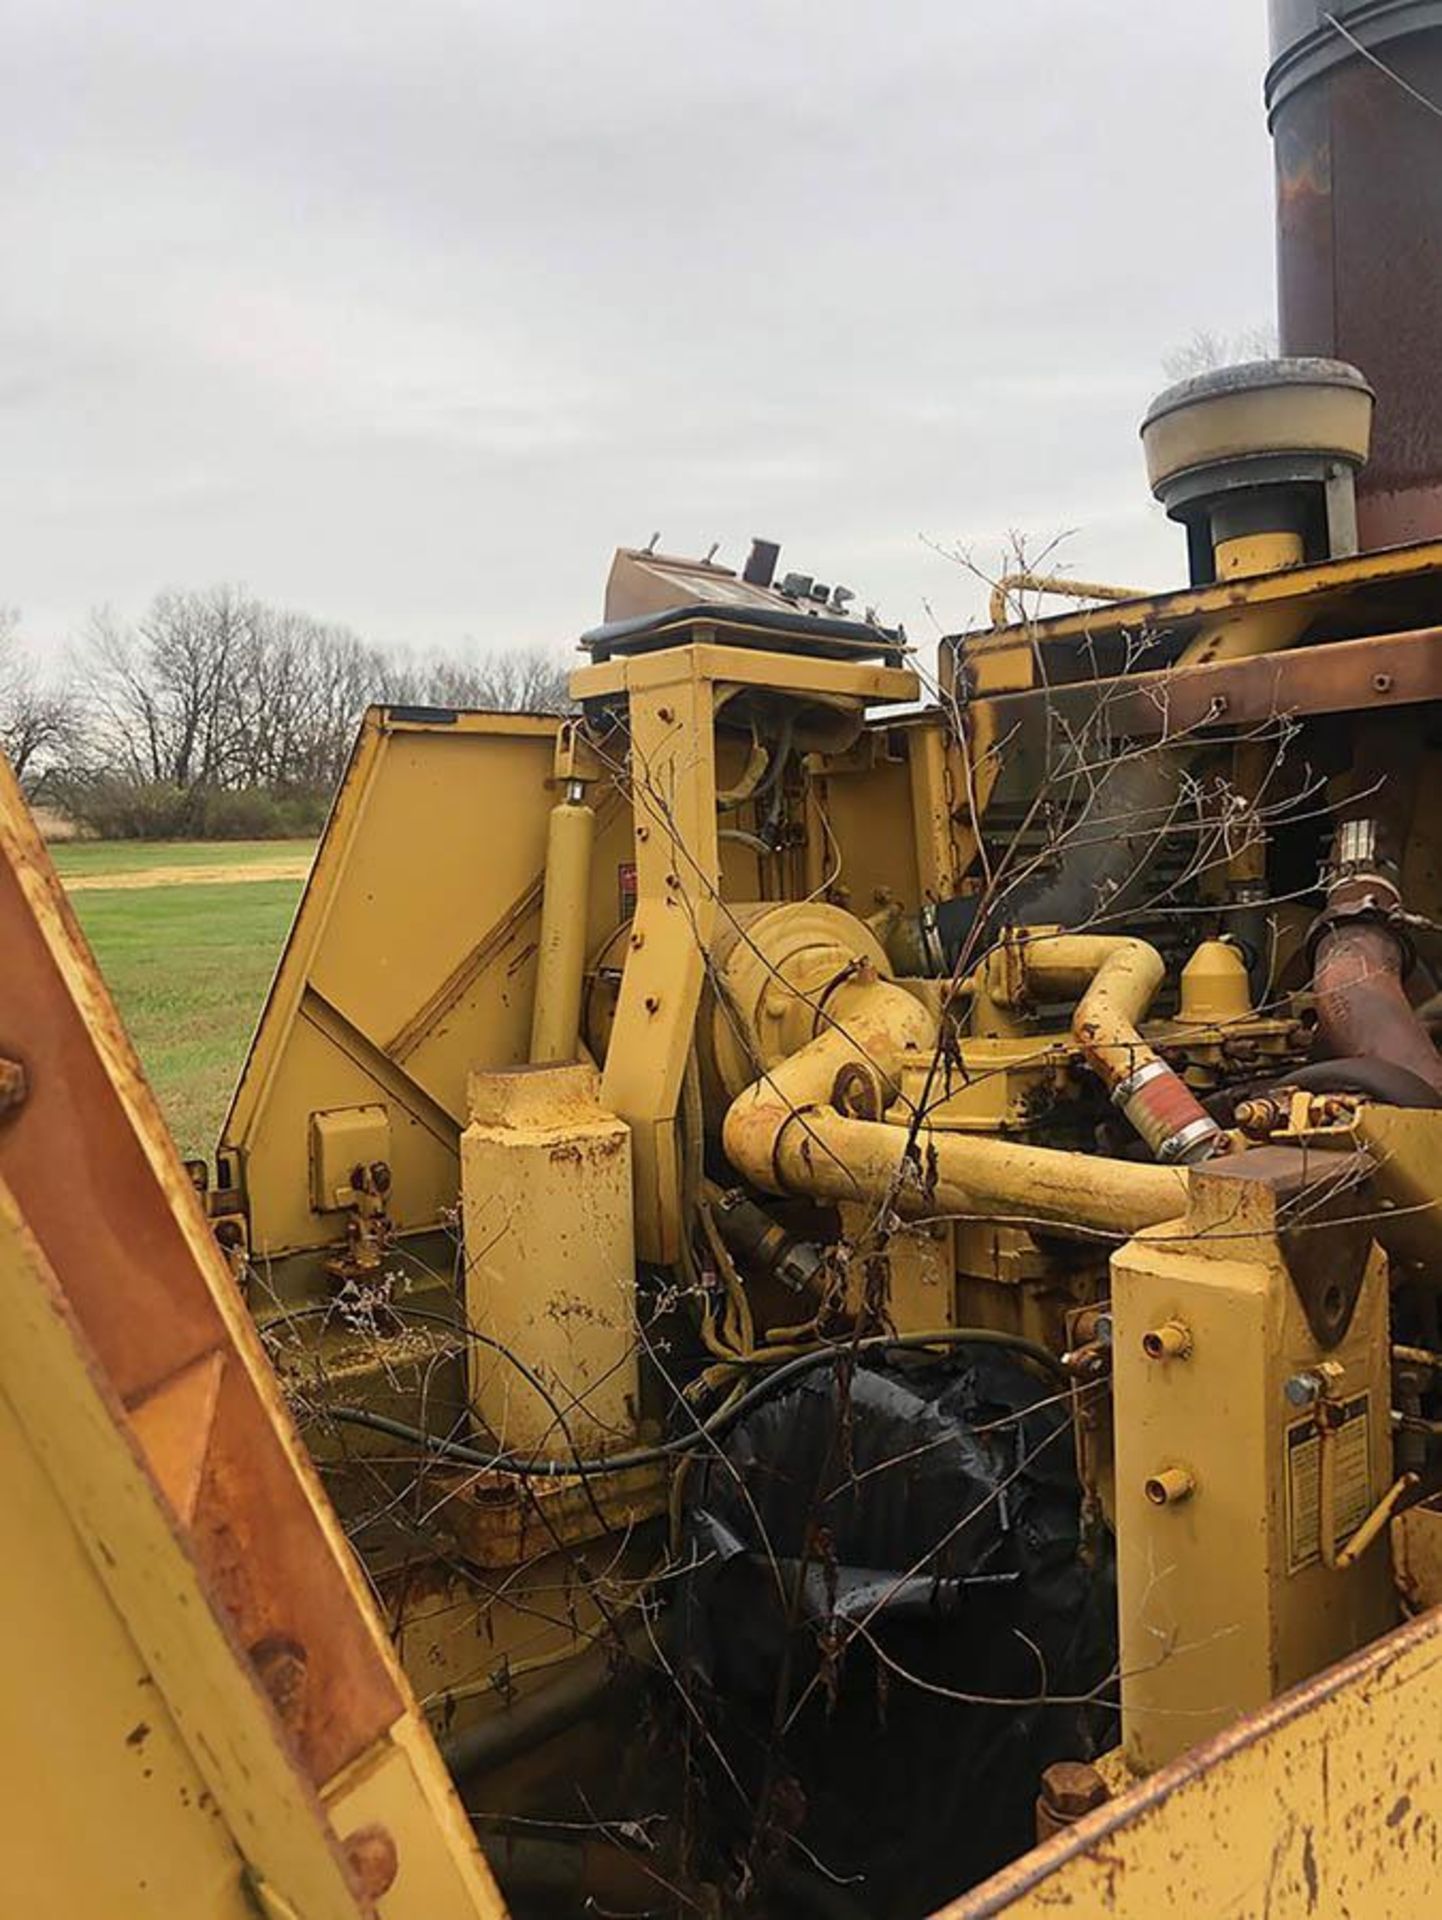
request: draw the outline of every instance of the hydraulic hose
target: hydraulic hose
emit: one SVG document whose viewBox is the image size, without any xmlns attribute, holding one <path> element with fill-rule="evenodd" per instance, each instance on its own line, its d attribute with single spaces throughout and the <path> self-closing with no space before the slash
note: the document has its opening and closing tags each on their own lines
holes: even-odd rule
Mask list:
<svg viewBox="0 0 1442 1920">
<path fill-rule="evenodd" d="M 1024 1356 L 1061 1384 L 1069 1379 L 1058 1358 L 1043 1346 L 1011 1332 L 985 1327 L 957 1327 L 906 1334 L 873 1336 L 824 1345 L 777 1365 L 758 1354 L 753 1364 L 769 1368 L 760 1382 L 685 1434 L 654 1445 L 591 1459 L 516 1455 L 455 1441 L 364 1408 L 340 1406 L 327 1409 L 327 1417 L 335 1423 L 386 1435 L 433 1456 L 468 1468 L 525 1478 L 567 1478 L 613 1474 L 686 1456 L 708 1447 L 733 1424 L 793 1380 L 820 1366 L 889 1351 L 937 1347 L 1000 1346 Z"/>
<path fill-rule="evenodd" d="M 496 1709 L 478 1722 L 438 1742 L 448 1770 L 457 1778 L 509 1764 L 586 1717 L 615 1683 L 622 1662 L 632 1663 L 632 1672 L 639 1673 L 651 1663 L 653 1626 L 640 1619 L 595 1642 L 562 1667 L 556 1677 L 523 1694 L 505 1709 Z"/>
</svg>

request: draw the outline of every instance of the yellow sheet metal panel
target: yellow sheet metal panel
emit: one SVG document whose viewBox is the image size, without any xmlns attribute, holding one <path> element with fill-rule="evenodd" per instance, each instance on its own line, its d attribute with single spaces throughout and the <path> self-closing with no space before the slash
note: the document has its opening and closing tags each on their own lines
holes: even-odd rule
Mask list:
<svg viewBox="0 0 1442 1920">
<path fill-rule="evenodd" d="M 518 1065 L 527 1055 L 557 720 L 516 714 L 461 714 L 450 720 L 398 720 L 386 709 L 369 713 L 330 821 L 221 1139 L 244 1158 L 254 1247 L 263 1255 L 328 1244 L 337 1238 L 336 1217 L 316 1212 L 307 1170 L 310 1115 L 335 1108 L 381 1102 L 388 1110 L 393 1146 L 390 1212 L 401 1230 L 432 1226 L 458 1198 L 457 1140 L 465 1118 L 465 1080 L 471 1065 Z"/>
<path fill-rule="evenodd" d="M 912 909 L 925 903 L 945 861 L 935 846 L 935 830 L 928 850 L 918 854 L 914 809 L 916 802 L 911 771 L 902 752 L 892 753 L 886 733 L 867 734 L 848 755 L 815 760 L 810 783 L 822 830 L 818 852 L 822 877 L 829 883 L 825 896 L 864 918 L 886 898 L 896 898 Z"/>
<path fill-rule="evenodd" d="M 1434 1610 L 1228 1729 L 1057 1836 L 936 1916 L 936 1920 L 1104 1920 L 1158 1920 L 1158 1916 L 1228 1916 L 1228 1920 L 1406 1920 L 1434 1912 L 1442 1895 L 1442 1744 L 1442 1612 Z"/>
<path fill-rule="evenodd" d="M 0 1055 L 23 1065 L 26 1089 L 0 1125 L 0 1388 L 169 1712 L 253 1879 L 276 1912 L 289 1908 L 309 1920 L 359 1920 L 382 1891 L 358 1874 L 350 1833 L 329 1823 L 319 1795 L 386 1762 L 403 1725 L 413 1761 L 430 1776 L 417 1782 L 385 1850 L 449 1857 L 456 1920 L 500 1915 L 493 1882 L 459 1819 L 438 1823 L 430 1810 L 450 1790 L 350 1550 L 286 1412 L 274 1377 L 13 780 L 0 762 L 0 921 L 8 964 L 0 1007 Z M 397 1880 L 382 1909 L 386 1920 L 420 1920 Z"/>
<path fill-rule="evenodd" d="M 254 1920 L 241 1880 L 244 1863 L 150 1672 L 65 1512 L 62 1495 L 43 1467 L 7 1399 L 0 1395 L 0 1457 L 5 1461 L 5 1497 L 0 1503 L 0 1696 L 5 1700 L 5 1911 L 30 1920 L 64 1920 L 103 1915 L 106 1920 L 151 1920 L 156 1914 L 192 1914 L 196 1920 Z"/>
</svg>

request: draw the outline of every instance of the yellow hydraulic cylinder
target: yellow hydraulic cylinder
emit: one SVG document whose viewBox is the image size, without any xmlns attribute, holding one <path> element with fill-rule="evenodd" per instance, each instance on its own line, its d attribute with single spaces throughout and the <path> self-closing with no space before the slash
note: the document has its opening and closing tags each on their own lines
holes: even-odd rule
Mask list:
<svg viewBox="0 0 1442 1920">
<path fill-rule="evenodd" d="M 611 1450 L 634 1437 L 638 1399 L 638 1344 L 634 1306 L 634 1244 L 631 1145 L 628 1126 L 600 1105 L 598 1071 L 587 1062 L 560 1066 L 473 1072 L 470 1083 L 471 1122 L 461 1138 L 461 1167 L 465 1244 L 465 1303 L 470 1326 L 482 1337 L 470 1346 L 471 1404 L 500 1447 L 512 1452 L 545 1454 L 559 1459 Z"/>
<path fill-rule="evenodd" d="M 565 799 L 553 809 L 550 816 L 530 1050 L 531 1064 L 548 1065 L 577 1059 L 584 971 L 590 873 L 595 831 L 595 811 L 585 802 L 583 782 L 569 782 Z"/>
</svg>

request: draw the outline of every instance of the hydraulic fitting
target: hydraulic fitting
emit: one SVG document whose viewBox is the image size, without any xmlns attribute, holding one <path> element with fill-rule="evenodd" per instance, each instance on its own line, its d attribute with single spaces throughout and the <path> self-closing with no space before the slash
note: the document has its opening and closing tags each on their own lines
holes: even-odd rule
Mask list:
<svg viewBox="0 0 1442 1920">
<path fill-rule="evenodd" d="M 1180 1504 L 1191 1498 L 1196 1489 L 1195 1477 L 1188 1469 L 1181 1467 L 1170 1467 L 1148 1477 L 1144 1484 L 1144 1493 L 1149 1502 L 1159 1507 Z"/>
<path fill-rule="evenodd" d="M 737 1259 L 770 1276 L 795 1293 L 818 1293 L 825 1259 L 820 1248 L 787 1232 L 770 1214 L 737 1190 L 718 1197 L 714 1204 L 714 1217 L 723 1241 Z"/>
<path fill-rule="evenodd" d="M 1189 1358 L 1193 1350 L 1193 1341 L 1190 1329 L 1179 1320 L 1173 1319 L 1144 1333 L 1142 1337 L 1143 1352 L 1151 1359 L 1160 1361 Z"/>
</svg>

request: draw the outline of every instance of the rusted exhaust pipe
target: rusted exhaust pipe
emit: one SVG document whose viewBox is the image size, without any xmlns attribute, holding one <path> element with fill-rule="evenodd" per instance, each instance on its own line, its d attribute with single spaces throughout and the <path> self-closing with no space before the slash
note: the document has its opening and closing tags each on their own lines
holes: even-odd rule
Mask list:
<svg viewBox="0 0 1442 1920">
<path fill-rule="evenodd" d="M 1363 729 L 1353 766 L 1360 794 L 1337 827 L 1329 864 L 1326 907 L 1313 933 L 1313 982 L 1321 1044 L 1333 1058 L 1379 1060 L 1404 1069 L 1442 1094 L 1442 1062 L 1426 1026 L 1404 991 L 1411 958 L 1403 927 L 1398 871 L 1415 797 L 1420 740 L 1416 733 L 1393 738 L 1390 775 L 1384 770 L 1387 736 L 1374 725 Z"/>
<path fill-rule="evenodd" d="M 1328 928 L 1317 946 L 1314 977 L 1320 1037 L 1333 1058 L 1365 1057 L 1402 1067 L 1442 1093 L 1442 1059 L 1403 988 L 1404 950 L 1398 936 L 1381 922 L 1343 921 Z"/>
<path fill-rule="evenodd" d="M 1279 331 L 1283 354 L 1337 357 L 1359 367 L 1378 395 L 1371 455 L 1357 485 L 1358 536 L 1364 550 L 1442 535 L 1442 129 L 1425 102 L 1442 102 L 1442 10 L 1434 0 L 1270 0 L 1272 60 L 1264 89 L 1276 152 Z"/>
</svg>

